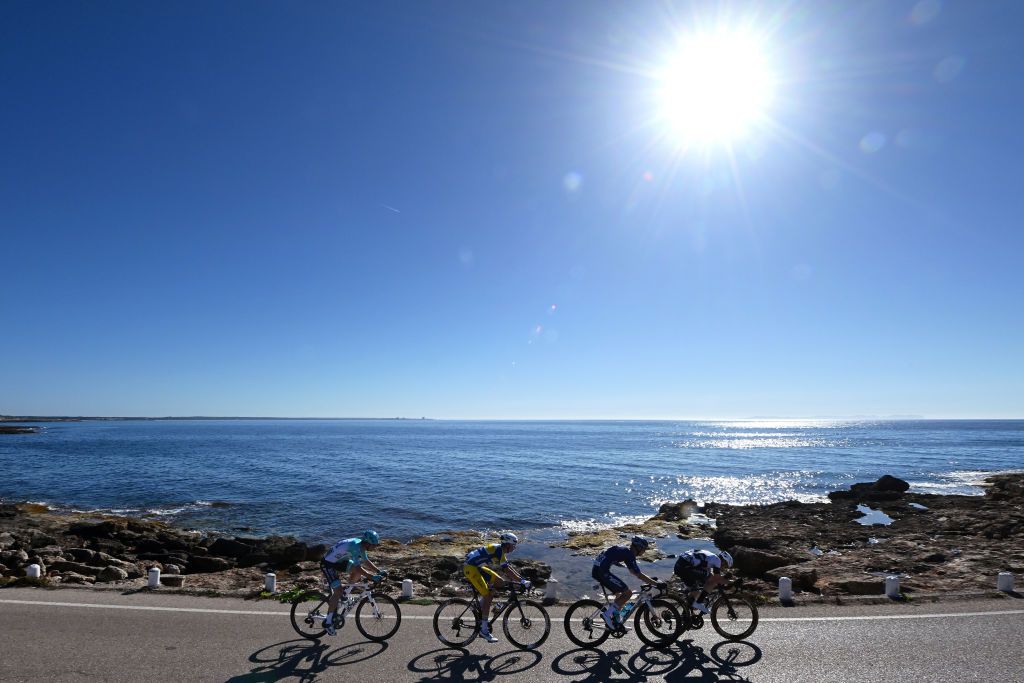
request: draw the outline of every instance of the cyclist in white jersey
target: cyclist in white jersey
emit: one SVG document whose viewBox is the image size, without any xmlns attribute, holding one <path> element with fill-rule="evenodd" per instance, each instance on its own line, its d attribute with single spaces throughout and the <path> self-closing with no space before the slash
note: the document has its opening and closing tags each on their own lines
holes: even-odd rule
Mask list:
<svg viewBox="0 0 1024 683">
<path fill-rule="evenodd" d="M 321 569 L 332 591 L 328 601 L 328 611 L 324 624 L 329 635 L 335 636 L 334 617 L 343 589 L 343 584 L 340 575 L 347 573 L 348 584 L 355 583 L 364 577 L 371 580 L 379 580 L 384 574 L 367 556 L 367 549 L 377 548 L 380 541 L 379 534 L 373 530 L 367 530 L 358 538 L 343 539 L 330 548 L 321 561 Z"/>
</svg>

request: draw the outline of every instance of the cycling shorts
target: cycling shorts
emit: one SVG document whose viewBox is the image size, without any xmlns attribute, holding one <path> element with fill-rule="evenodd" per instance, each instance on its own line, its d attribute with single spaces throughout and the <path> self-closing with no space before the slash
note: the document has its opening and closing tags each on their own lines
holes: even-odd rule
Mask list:
<svg viewBox="0 0 1024 683">
<path fill-rule="evenodd" d="M 617 594 L 629 589 L 624 581 L 609 571 L 602 571 L 599 566 L 594 566 L 592 570 L 592 578 L 596 580 L 601 585 L 613 593 Z"/>
<path fill-rule="evenodd" d="M 489 584 L 496 578 L 500 578 L 498 574 L 488 567 L 477 567 L 473 565 L 467 564 L 464 567 L 464 573 L 467 578 L 480 595 L 485 597 L 490 594 L 490 589 Z"/>
<path fill-rule="evenodd" d="M 674 568 L 674 573 L 688 587 L 694 589 L 698 589 L 702 587 L 709 576 L 710 572 L 696 567 L 683 565 L 678 562 Z"/>
<path fill-rule="evenodd" d="M 320 567 L 322 572 L 327 580 L 331 590 L 335 590 L 342 585 L 341 574 L 348 575 L 352 568 L 352 560 L 347 559 L 339 563 L 332 563 L 321 560 Z"/>
</svg>

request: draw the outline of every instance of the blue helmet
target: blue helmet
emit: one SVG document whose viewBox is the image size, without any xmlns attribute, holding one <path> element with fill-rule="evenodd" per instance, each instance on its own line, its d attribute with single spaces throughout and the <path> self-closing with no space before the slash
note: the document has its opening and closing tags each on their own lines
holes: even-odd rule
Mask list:
<svg viewBox="0 0 1024 683">
<path fill-rule="evenodd" d="M 367 530 L 361 535 L 361 540 L 369 544 L 375 545 L 379 544 L 380 540 L 379 534 L 373 530 Z"/>
<path fill-rule="evenodd" d="M 637 535 L 639 536 L 634 536 L 631 540 L 631 545 L 635 547 L 642 552 L 646 551 L 650 545 L 650 541 L 644 537 Z"/>
</svg>

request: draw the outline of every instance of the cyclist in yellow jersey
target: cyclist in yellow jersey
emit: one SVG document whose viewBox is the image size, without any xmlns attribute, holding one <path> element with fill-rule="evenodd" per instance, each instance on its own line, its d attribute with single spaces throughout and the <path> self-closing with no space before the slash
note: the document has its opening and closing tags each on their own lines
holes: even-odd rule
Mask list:
<svg viewBox="0 0 1024 683">
<path fill-rule="evenodd" d="M 493 596 L 489 586 L 493 583 L 498 589 L 504 585 L 504 578 L 491 567 L 496 567 L 509 578 L 519 581 L 526 589 L 531 585 L 508 563 L 507 555 L 514 551 L 518 542 L 516 535 L 511 533 L 502 533 L 499 543 L 486 544 L 467 553 L 464 566 L 464 574 L 482 597 L 481 607 L 482 613 L 480 637 L 492 643 L 497 642 L 497 638 L 491 634 L 487 621 Z"/>
</svg>

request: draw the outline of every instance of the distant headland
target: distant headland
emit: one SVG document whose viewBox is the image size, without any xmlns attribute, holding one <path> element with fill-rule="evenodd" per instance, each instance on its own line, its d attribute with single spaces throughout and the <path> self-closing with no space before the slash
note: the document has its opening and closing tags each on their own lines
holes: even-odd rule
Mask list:
<svg viewBox="0 0 1024 683">
<path fill-rule="evenodd" d="M 302 417 L 246 416 L 161 416 L 157 417 L 135 416 L 18 416 L 0 415 L 0 423 L 7 422 L 25 423 L 52 422 L 107 421 L 189 421 L 204 420 L 208 421 L 229 420 L 252 420 L 309 421 L 323 420 L 334 421 L 361 421 L 374 420 L 378 421 L 429 420 L 434 418 L 421 417 L 417 418 L 401 417 Z"/>
</svg>

